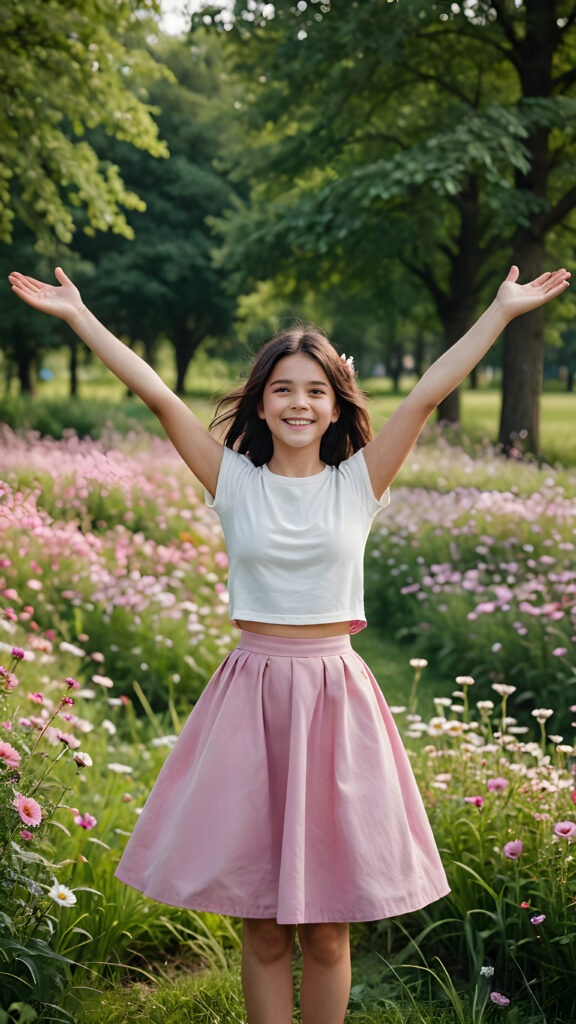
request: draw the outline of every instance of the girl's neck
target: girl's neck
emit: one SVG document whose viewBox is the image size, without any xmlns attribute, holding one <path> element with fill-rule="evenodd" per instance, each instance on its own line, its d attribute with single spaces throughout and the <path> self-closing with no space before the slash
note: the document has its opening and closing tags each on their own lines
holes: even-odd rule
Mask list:
<svg viewBox="0 0 576 1024">
<path fill-rule="evenodd" d="M 272 456 L 268 463 L 268 469 L 274 474 L 289 477 L 304 477 L 316 475 L 324 470 L 325 464 L 321 461 L 317 450 L 311 451 L 305 448 L 299 449 L 284 449 L 275 445 Z"/>
</svg>

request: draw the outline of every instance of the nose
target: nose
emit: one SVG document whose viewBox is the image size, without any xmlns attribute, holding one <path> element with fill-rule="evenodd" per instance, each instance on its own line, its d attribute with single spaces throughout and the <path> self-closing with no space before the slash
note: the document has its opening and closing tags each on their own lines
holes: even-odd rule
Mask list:
<svg viewBox="0 0 576 1024">
<path fill-rule="evenodd" d="M 308 401 L 306 393 L 294 393 L 292 400 L 291 406 L 295 409 L 300 409 L 308 406 Z"/>
</svg>

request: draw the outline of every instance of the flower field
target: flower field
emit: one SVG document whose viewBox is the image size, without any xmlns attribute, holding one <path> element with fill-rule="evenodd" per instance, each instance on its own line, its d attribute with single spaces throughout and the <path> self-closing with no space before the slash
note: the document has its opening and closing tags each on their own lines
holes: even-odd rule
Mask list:
<svg viewBox="0 0 576 1024">
<path fill-rule="evenodd" d="M 240 944 L 237 922 L 157 905 L 113 879 L 113 869 L 149 790 L 193 702 L 235 637 L 227 619 L 226 560 L 217 519 L 204 505 L 197 485 L 168 443 L 141 433 L 82 440 L 71 434 L 58 441 L 3 429 L 0 448 L 0 665 L 0 1021 L 33 1020 L 14 1004 L 30 1005 L 46 1020 L 83 1021 L 87 1007 L 109 980 L 122 978 L 127 963 L 147 977 L 167 951 L 187 946 L 214 969 L 223 969 Z M 378 1020 L 378 1008 L 388 1005 L 390 977 L 409 1011 L 412 999 L 431 998 L 461 1023 L 500 1019 L 569 1022 L 576 1012 L 576 875 L 572 853 L 576 830 L 573 709 L 576 705 L 574 523 L 576 484 L 564 471 L 497 462 L 490 451 L 473 460 L 462 451 L 424 445 L 405 468 L 389 509 L 377 520 L 367 558 L 368 617 L 373 627 L 399 634 L 413 663 L 414 686 L 394 712 L 410 754 L 452 886 L 452 895 L 416 915 L 362 926 L 361 935 L 382 963 L 381 975 L 355 974 L 350 1006 L 356 1021 Z M 445 668 L 445 691 L 427 697 L 425 658 Z"/>
</svg>

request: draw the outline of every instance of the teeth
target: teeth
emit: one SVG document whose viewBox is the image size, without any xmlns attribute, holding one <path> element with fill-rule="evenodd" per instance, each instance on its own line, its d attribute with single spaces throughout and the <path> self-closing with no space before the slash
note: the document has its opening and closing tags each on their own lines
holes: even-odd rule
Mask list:
<svg viewBox="0 0 576 1024">
<path fill-rule="evenodd" d="M 286 422 L 292 425 L 307 425 L 311 423 L 312 421 L 311 420 L 303 419 L 287 419 Z"/>
</svg>

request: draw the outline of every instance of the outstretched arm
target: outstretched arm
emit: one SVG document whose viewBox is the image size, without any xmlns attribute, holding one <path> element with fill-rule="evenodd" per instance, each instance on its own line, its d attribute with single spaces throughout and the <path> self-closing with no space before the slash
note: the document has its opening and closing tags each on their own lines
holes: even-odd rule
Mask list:
<svg viewBox="0 0 576 1024">
<path fill-rule="evenodd" d="M 433 363 L 374 438 L 364 449 L 367 464 L 374 492 L 379 497 L 390 484 L 414 445 L 427 419 L 440 402 L 458 386 L 483 357 L 510 320 L 521 314 L 537 308 L 561 294 L 569 284 L 570 273 L 564 269 L 545 274 L 525 285 L 518 285 L 519 269 L 514 265 L 499 289 L 495 299 L 466 334 Z"/>
<path fill-rule="evenodd" d="M 15 272 L 9 275 L 10 283 L 15 294 L 33 308 L 64 320 L 86 344 L 122 382 L 143 400 L 159 419 L 173 444 L 194 473 L 208 490 L 214 495 L 222 456 L 222 447 L 200 422 L 191 410 L 170 389 L 148 364 L 104 327 L 83 303 L 80 292 L 59 266 L 55 272 L 59 285 L 54 286 Z"/>
</svg>

